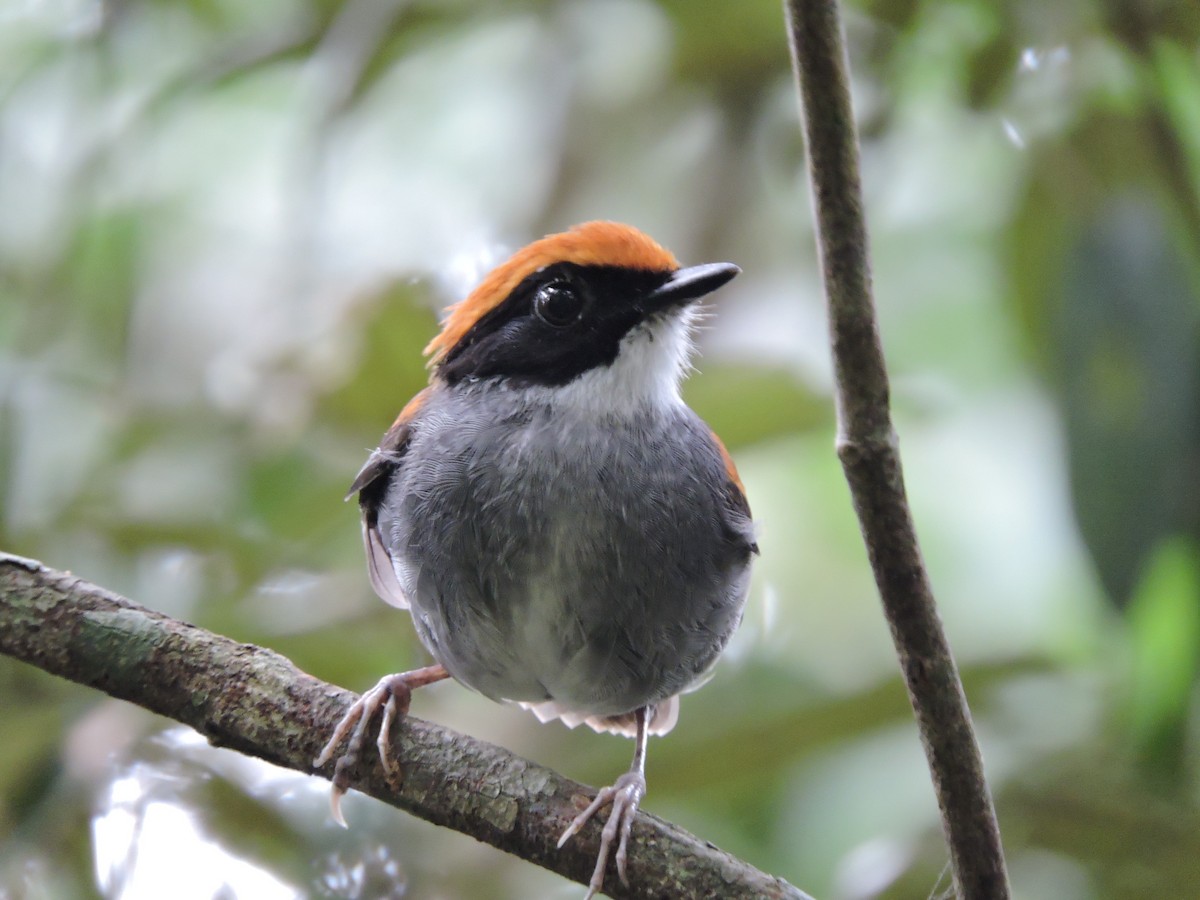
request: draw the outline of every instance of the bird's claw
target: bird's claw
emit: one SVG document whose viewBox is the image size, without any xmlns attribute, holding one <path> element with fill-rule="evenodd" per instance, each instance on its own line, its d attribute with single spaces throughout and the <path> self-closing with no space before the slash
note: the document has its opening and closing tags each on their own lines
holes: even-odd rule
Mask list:
<svg viewBox="0 0 1200 900">
<path fill-rule="evenodd" d="M 407 713 L 411 698 L 411 687 L 405 673 L 386 676 L 354 702 L 335 728 L 332 735 L 314 762 L 314 767 L 322 767 L 330 761 L 341 742 L 349 735 L 345 753 L 336 759 L 330 800 L 333 819 L 345 828 L 347 823 L 341 810 L 341 800 L 350 788 L 350 772 L 360 757 L 370 723 L 382 707 L 383 713 L 376 745 L 382 766 L 390 784 L 395 788 L 399 787 L 402 771 L 392 756 L 390 735 L 392 724 Z"/>
<path fill-rule="evenodd" d="M 629 885 L 626 871 L 628 854 L 627 849 L 632 827 L 640 802 L 646 792 L 646 783 L 643 775 L 635 770 L 622 775 L 612 786 L 601 789 L 588 807 L 578 814 L 559 839 L 558 845 L 559 849 L 586 824 L 604 806 L 611 805 L 612 809 L 603 828 L 597 861 L 585 900 L 589 900 L 602 890 L 605 872 L 613 841 L 619 838 L 615 859 L 619 876 L 625 886 Z"/>
</svg>

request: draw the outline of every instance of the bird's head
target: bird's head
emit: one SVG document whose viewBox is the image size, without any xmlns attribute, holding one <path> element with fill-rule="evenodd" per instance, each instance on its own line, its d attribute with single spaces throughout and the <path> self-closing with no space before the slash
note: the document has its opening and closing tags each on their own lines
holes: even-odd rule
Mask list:
<svg viewBox="0 0 1200 900">
<path fill-rule="evenodd" d="M 694 302 L 725 284 L 740 271 L 734 264 L 720 263 L 682 268 L 672 254 L 636 228 L 611 222 L 590 222 L 531 243 L 490 272 L 466 299 L 451 307 L 443 329 L 426 347 L 435 378 L 451 385 L 497 378 L 514 385 L 540 388 L 585 400 L 591 405 L 633 406 L 641 402 L 678 398 L 678 385 L 690 351 L 690 329 Z"/>
</svg>

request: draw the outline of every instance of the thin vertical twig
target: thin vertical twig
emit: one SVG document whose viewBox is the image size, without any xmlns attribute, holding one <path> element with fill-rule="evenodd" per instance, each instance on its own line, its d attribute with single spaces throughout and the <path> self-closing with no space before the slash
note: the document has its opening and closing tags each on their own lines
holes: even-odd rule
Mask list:
<svg viewBox="0 0 1200 900">
<path fill-rule="evenodd" d="M 897 439 L 891 420 L 888 379 L 875 313 L 845 46 L 836 0 L 786 0 L 793 65 L 798 81 L 834 360 L 838 422 L 837 450 L 846 477 L 920 731 L 941 813 L 957 892 L 962 898 L 1008 898 L 1009 888 L 998 826 L 963 688 L 936 607 L 906 497 Z"/>
</svg>

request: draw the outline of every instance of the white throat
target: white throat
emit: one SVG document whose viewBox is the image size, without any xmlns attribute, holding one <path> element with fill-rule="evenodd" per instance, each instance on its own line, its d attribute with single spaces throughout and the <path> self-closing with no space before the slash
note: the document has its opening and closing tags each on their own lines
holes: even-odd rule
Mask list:
<svg viewBox="0 0 1200 900">
<path fill-rule="evenodd" d="M 692 325 L 697 313 L 693 306 L 649 323 L 638 325 L 622 339 L 616 359 L 609 365 L 592 369 L 563 386 L 539 389 L 547 401 L 563 409 L 597 417 L 625 416 L 648 410 L 674 408 L 683 404 L 679 388 L 693 352 Z"/>
</svg>

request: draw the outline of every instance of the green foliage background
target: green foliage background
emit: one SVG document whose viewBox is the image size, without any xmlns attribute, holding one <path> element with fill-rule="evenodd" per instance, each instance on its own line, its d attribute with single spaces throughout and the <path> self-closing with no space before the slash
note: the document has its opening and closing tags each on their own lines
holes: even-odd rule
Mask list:
<svg viewBox="0 0 1200 900">
<path fill-rule="evenodd" d="M 933 796 L 834 452 L 829 365 L 793 87 L 778 2 L 301 2 L 7 2 L 0 15 L 0 544 L 212 629 L 282 651 L 311 673 L 355 689 L 425 660 L 406 619 L 372 597 L 363 569 L 355 510 L 341 498 L 365 454 L 425 376 L 419 350 L 436 330 L 437 312 L 512 247 L 587 218 L 625 219 L 655 235 L 687 262 L 735 260 L 745 271 L 714 303 L 687 396 L 734 450 L 762 529 L 762 555 L 747 621 L 711 684 L 686 699 L 677 731 L 650 746 L 647 807 L 821 897 L 925 898 L 948 883 Z M 1188 1 L 861 0 L 847 9 L 878 299 L 912 501 L 937 592 L 978 724 L 1019 898 L 1187 897 L 1200 885 L 1196 674 L 1200 635 L 1200 8 Z M 0 897 L 576 896 L 556 877 L 359 797 L 347 801 L 348 833 L 328 821 L 324 784 L 235 757 L 142 712 L 0 659 Z M 502 744 L 592 784 L 607 783 L 628 764 L 628 742 L 549 726 L 448 684 L 417 697 L 415 713 Z"/>
</svg>

